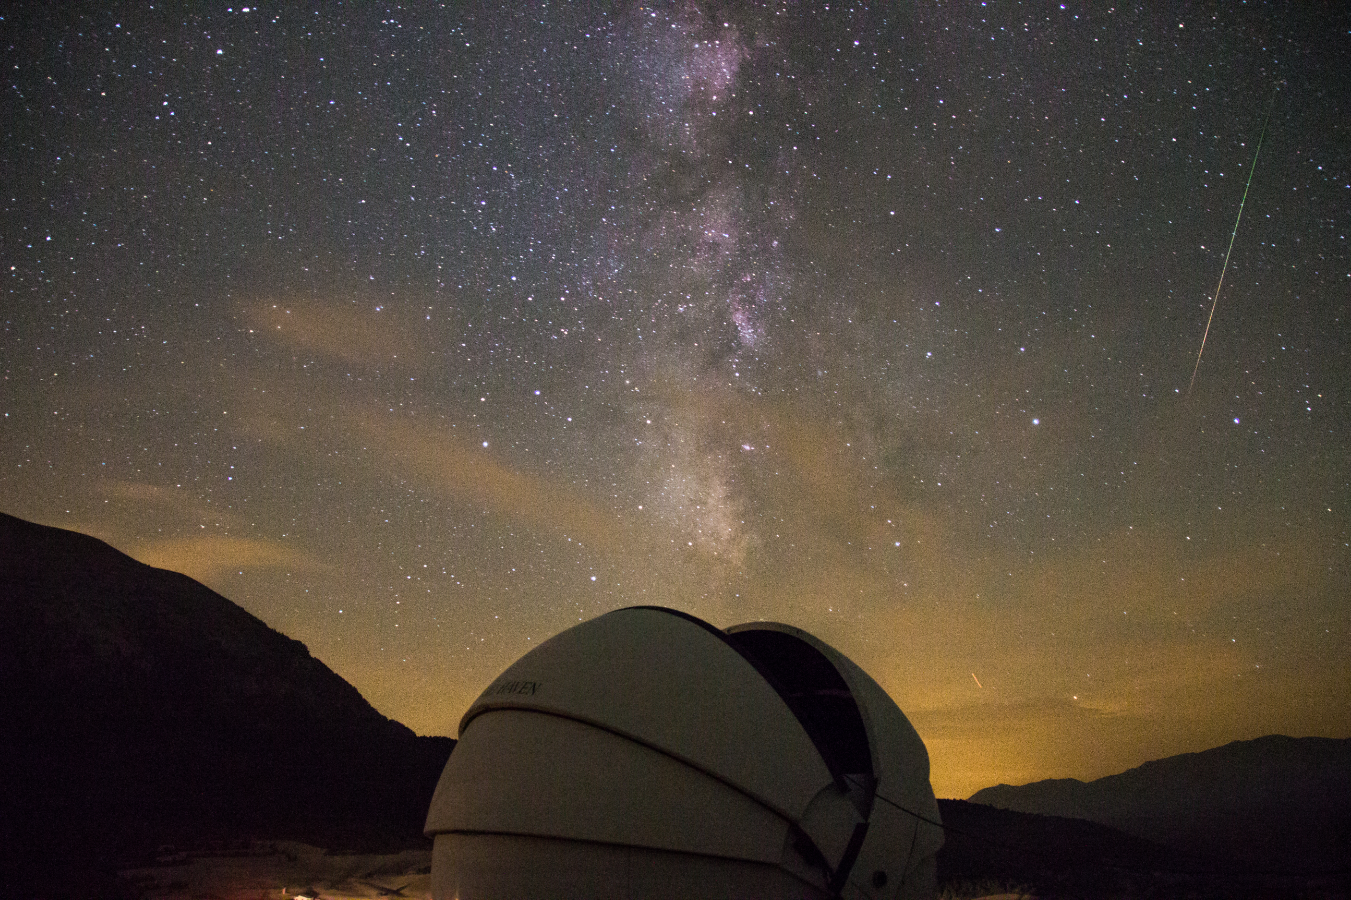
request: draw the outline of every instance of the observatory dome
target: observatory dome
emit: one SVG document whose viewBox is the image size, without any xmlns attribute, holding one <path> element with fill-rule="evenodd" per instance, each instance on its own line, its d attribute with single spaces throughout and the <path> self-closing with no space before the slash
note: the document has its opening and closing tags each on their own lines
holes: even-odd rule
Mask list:
<svg viewBox="0 0 1351 900">
<path fill-rule="evenodd" d="M 656 606 L 614 611 L 559 633 L 515 662 L 473 703 L 460 722 L 459 739 L 435 790 L 424 831 L 434 839 L 432 883 L 437 900 L 533 900 L 537 898 L 868 898 L 872 900 L 929 897 L 934 893 L 935 855 L 943 840 L 925 747 L 910 723 L 877 683 L 838 651 L 806 632 L 778 623 L 750 623 L 722 631 L 690 615 Z"/>
</svg>

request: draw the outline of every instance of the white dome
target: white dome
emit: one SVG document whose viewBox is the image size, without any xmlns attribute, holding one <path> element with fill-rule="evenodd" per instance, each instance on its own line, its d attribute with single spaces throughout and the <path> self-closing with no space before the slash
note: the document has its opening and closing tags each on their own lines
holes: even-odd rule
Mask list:
<svg viewBox="0 0 1351 900">
<path fill-rule="evenodd" d="M 929 782 L 926 748 L 898 708 L 862 670 L 825 643 L 788 625 L 753 623 L 722 632 L 696 618 L 666 608 L 640 607 L 615 611 L 570 629 L 545 642 L 507 669 L 473 704 L 460 722 L 460 738 L 434 793 L 425 831 L 434 838 L 433 893 L 439 900 L 530 900 L 534 898 L 829 898 L 907 898 L 933 895 L 935 854 L 943 838 L 936 805 Z"/>
</svg>

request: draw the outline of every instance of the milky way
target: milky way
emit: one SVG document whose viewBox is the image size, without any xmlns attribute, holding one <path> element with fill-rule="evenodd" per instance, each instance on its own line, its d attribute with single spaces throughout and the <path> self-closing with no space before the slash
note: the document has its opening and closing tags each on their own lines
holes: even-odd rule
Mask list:
<svg viewBox="0 0 1351 900">
<path fill-rule="evenodd" d="M 993 783 L 1108 774 L 1146 759 L 1272 732 L 1351 737 L 1351 547 L 1347 313 L 1351 286 L 1347 22 L 1282 6 L 1172 14 L 1093 7 L 668 3 L 603 6 L 217 7 L 191 14 L 133 6 L 23 13 L 0 19 L 4 64 L 3 390 L 0 403 L 0 498 L 5 512 L 97 535 L 143 561 L 189 573 L 301 641 L 384 712 L 423 733 L 449 734 L 476 693 L 529 647 L 581 619 L 635 603 L 675 606 L 722 626 L 765 617 L 808 628 L 856 659 L 897 699 L 929 745 L 939 795 L 961 796 Z M 1187 386 L 1248 176 L 1252 184 L 1194 391 Z M 1281 82 L 1256 172 L 1249 172 L 1270 96 Z"/>
</svg>

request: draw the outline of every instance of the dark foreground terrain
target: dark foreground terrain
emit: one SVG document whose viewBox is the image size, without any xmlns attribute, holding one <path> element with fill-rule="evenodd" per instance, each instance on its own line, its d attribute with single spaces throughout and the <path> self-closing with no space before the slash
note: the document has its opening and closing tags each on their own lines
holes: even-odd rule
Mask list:
<svg viewBox="0 0 1351 900">
<path fill-rule="evenodd" d="M 1038 897 L 1089 900 L 1112 898 L 1194 898 L 1198 900 L 1229 898 L 1319 898 L 1344 900 L 1351 897 L 1351 873 L 1345 868 L 1305 872 L 1236 865 L 1227 847 L 1215 847 L 1212 852 L 1198 853 L 1195 847 L 1179 848 L 1143 839 L 1091 821 L 1007 810 L 961 800 L 938 800 L 946 831 L 946 842 L 938 857 L 940 897 L 968 898 L 1007 893 L 1029 893 Z"/>
<path fill-rule="evenodd" d="M 1176 867 L 1204 869 L 1273 880 L 1286 875 L 1294 883 L 1303 878 L 1343 880 L 1351 867 L 1351 740 L 1273 735 L 1153 761 L 1119 774 L 1087 782 L 1070 779 L 1048 780 L 1021 786 L 1002 785 L 979 791 L 970 800 L 1008 810 L 1089 820 L 1169 847 L 1177 857 Z"/>
<path fill-rule="evenodd" d="M 0 861 L 9 895 L 76 896 L 104 893 L 117 868 L 164 845 L 198 846 L 256 839 L 302 841 L 327 848 L 386 852 L 425 844 L 421 831 L 431 793 L 453 745 L 451 739 L 420 737 L 373 709 L 353 687 L 309 654 L 306 646 L 273 630 L 240 607 L 185 576 L 146 566 L 91 537 L 0 515 L 0 757 Z"/>
</svg>

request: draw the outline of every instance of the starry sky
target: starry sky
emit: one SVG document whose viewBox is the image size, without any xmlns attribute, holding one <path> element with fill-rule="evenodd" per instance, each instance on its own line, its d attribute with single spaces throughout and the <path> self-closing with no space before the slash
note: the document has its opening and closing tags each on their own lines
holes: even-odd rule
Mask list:
<svg viewBox="0 0 1351 900">
<path fill-rule="evenodd" d="M 94 534 L 144 562 L 188 573 L 300 641 L 386 714 L 425 734 L 452 734 L 465 707 L 504 667 L 551 634 L 612 609 L 641 603 L 678 607 L 722 627 L 763 618 L 804 627 L 850 655 L 889 691 L 926 740 L 940 797 L 1049 777 L 1100 777 L 1158 757 L 1271 733 L 1351 737 L 1351 249 L 1351 18 L 1340 4 L 896 3 L 678 3 L 266 4 L 34 4 L 1 19 L 0 508 L 13 515 Z"/>
</svg>

